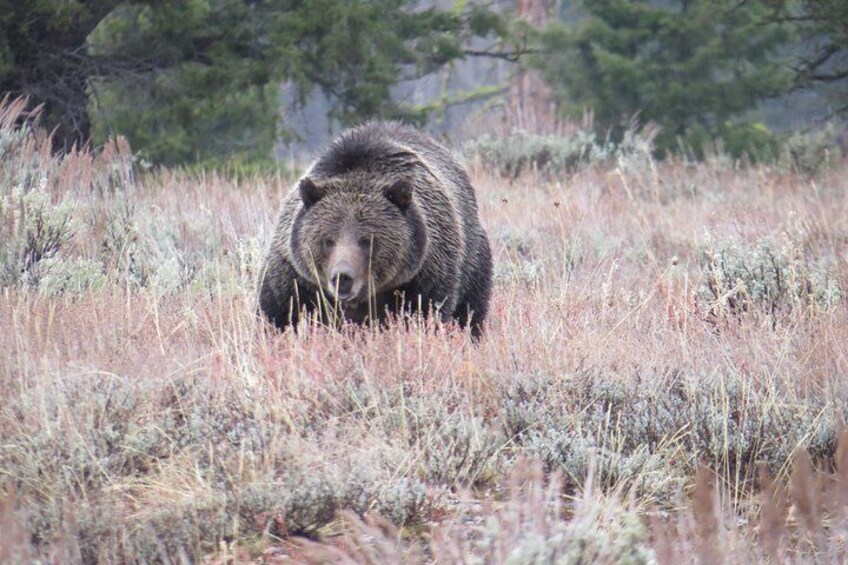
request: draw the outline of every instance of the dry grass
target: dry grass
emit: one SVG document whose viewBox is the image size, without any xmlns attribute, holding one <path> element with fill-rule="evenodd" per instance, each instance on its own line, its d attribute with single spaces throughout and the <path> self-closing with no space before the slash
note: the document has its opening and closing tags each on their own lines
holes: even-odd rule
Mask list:
<svg viewBox="0 0 848 565">
<path fill-rule="evenodd" d="M 469 163 L 496 257 L 497 282 L 486 335 L 478 346 L 456 329 L 429 324 L 340 332 L 305 325 L 298 334 L 271 332 L 255 318 L 254 279 L 279 201 L 291 179 L 266 177 L 235 180 L 165 171 L 135 179 L 126 147 L 52 159 L 38 130 L 20 130 L 22 108 L 0 111 L 0 369 L 0 495 L 1 562 L 126 562 L 338 561 L 359 562 L 690 562 L 697 559 L 749 562 L 839 559 L 847 531 L 848 438 L 837 441 L 848 407 L 848 176 L 844 167 L 810 179 L 769 168 L 738 169 L 719 159 L 703 164 L 657 163 L 637 154 L 554 181 L 525 176 L 508 183 Z M 66 228 L 50 247 L 39 243 L 55 226 Z"/>
</svg>

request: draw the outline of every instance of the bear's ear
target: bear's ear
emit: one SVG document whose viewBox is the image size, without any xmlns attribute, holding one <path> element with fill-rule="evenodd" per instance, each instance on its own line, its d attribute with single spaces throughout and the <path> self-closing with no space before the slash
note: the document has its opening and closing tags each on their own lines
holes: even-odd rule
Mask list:
<svg viewBox="0 0 848 565">
<path fill-rule="evenodd" d="M 406 180 L 401 180 L 396 182 L 383 191 L 387 199 L 404 211 L 409 207 L 412 201 L 412 187 Z"/>
<path fill-rule="evenodd" d="M 311 178 L 307 177 L 303 177 L 299 182 L 298 186 L 300 195 L 303 202 L 306 207 L 310 207 L 319 201 L 324 195 L 323 189 L 317 186 Z"/>
</svg>

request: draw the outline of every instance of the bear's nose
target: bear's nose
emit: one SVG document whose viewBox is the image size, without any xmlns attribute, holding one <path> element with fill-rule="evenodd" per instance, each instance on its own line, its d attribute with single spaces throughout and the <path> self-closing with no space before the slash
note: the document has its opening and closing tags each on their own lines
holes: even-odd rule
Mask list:
<svg viewBox="0 0 848 565">
<path fill-rule="evenodd" d="M 331 278 L 333 288 L 338 298 L 343 299 L 349 298 L 352 294 L 352 290 L 354 285 L 354 278 L 349 274 L 345 272 L 341 272 L 339 273 L 335 273 Z"/>
</svg>

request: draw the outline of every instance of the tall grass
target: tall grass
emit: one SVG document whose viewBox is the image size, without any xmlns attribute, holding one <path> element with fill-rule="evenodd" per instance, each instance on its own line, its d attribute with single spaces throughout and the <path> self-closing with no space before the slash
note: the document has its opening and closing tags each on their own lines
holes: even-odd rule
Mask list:
<svg viewBox="0 0 848 565">
<path fill-rule="evenodd" d="M 848 313 L 844 297 L 848 276 L 848 183 L 844 167 L 812 178 L 763 167 L 739 169 L 718 158 L 698 165 L 627 158 L 579 169 L 564 179 L 523 175 L 511 184 L 470 163 L 496 259 L 497 283 L 485 336 L 478 346 L 456 328 L 412 321 L 381 331 L 351 328 L 337 331 L 306 324 L 297 332 L 273 332 L 255 317 L 255 278 L 278 204 L 291 179 L 265 176 L 243 179 L 166 171 L 134 176 L 130 151 L 119 143 L 96 155 L 84 150 L 56 158 L 47 152 L 46 136 L 18 102 L 0 111 L 0 268 L 0 490 L 1 562 L 299 561 L 400 562 L 644 562 L 702 558 L 749 562 L 838 558 L 846 527 L 844 499 L 846 440 L 837 441 L 848 411 Z"/>
</svg>

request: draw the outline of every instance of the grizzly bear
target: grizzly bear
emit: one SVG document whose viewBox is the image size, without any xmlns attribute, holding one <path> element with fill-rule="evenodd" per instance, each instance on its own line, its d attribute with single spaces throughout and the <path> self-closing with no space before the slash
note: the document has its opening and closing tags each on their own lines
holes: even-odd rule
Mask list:
<svg viewBox="0 0 848 565">
<path fill-rule="evenodd" d="M 444 320 L 454 319 L 478 338 L 488 310 L 492 273 L 492 260 L 487 236 L 479 221 L 476 199 L 468 175 L 448 150 L 411 127 L 396 122 L 373 122 L 342 132 L 323 152 L 285 198 L 261 274 L 258 305 L 266 317 L 279 328 L 297 324 L 301 314 L 318 312 L 322 320 L 345 320 L 362 324 L 368 321 L 383 322 L 395 315 L 417 313 L 426 316 L 434 312 Z"/>
</svg>

